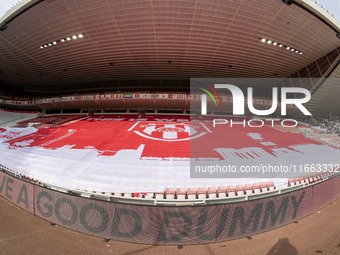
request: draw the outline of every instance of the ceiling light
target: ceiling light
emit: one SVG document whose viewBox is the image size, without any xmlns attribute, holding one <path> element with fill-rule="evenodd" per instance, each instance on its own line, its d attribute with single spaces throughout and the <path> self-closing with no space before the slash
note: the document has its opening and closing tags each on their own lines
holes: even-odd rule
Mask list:
<svg viewBox="0 0 340 255">
<path fill-rule="evenodd" d="M 302 52 L 298 53 L 301 55 L 304 53 Z"/>
<path fill-rule="evenodd" d="M 39 47 L 42 49 L 45 47 L 41 46 Z"/>
<path fill-rule="evenodd" d="M 283 47 L 288 50 L 296 53 L 300 53 L 301 51 L 298 50 L 293 48 L 293 47 L 288 46 L 273 40 L 269 39 L 261 38 L 260 37 L 258 38 L 262 43 L 267 42 L 267 44 L 280 47 L 280 48 Z M 340 40 L 340 32 L 337 36 L 339 37 Z"/>
<path fill-rule="evenodd" d="M 71 41 L 73 39 L 75 40 L 79 38 L 83 38 L 84 36 L 84 34 L 82 33 L 78 34 L 69 36 L 56 40 L 53 41 L 45 44 L 40 45 L 40 48 L 42 48 L 50 46 L 56 45 L 60 42 Z"/>
</svg>

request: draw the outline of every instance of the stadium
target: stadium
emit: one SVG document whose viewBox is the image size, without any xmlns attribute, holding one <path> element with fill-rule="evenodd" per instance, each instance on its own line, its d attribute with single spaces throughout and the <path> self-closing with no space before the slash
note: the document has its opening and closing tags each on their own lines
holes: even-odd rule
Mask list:
<svg viewBox="0 0 340 255">
<path fill-rule="evenodd" d="M 339 198 L 340 144 L 340 65 L 340 22 L 312 0 L 291 0 L 141 1 L 101 0 L 95 1 L 21 0 L 0 19 L 0 193 L 3 198 L 34 215 L 69 229 L 109 240 L 152 245 L 193 245 L 228 241 L 267 232 L 309 216 Z M 215 84 L 234 84 L 228 90 Z M 234 87 L 244 96 L 238 99 Z M 236 108 L 244 110 L 235 115 Z"/>
</svg>

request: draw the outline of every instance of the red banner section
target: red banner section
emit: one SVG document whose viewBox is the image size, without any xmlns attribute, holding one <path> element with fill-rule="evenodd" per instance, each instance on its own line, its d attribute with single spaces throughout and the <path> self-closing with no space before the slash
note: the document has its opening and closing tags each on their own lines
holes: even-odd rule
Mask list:
<svg viewBox="0 0 340 255">
<path fill-rule="evenodd" d="M 340 181 L 339 177 L 290 193 L 261 199 L 242 202 L 219 205 L 180 207 L 137 205 L 99 201 L 66 194 L 34 185 L 0 172 L 0 192 L 3 197 L 24 209 L 34 213 L 38 216 L 70 229 L 100 237 L 121 241 L 149 244 L 169 245 L 190 244 L 197 244 L 226 241 L 267 231 L 285 225 L 308 215 L 338 198 L 340 194 Z"/>
</svg>

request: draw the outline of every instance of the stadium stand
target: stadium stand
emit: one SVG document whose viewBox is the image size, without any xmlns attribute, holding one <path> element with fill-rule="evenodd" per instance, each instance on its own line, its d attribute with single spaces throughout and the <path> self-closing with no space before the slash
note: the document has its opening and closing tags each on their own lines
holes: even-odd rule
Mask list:
<svg viewBox="0 0 340 255">
<path fill-rule="evenodd" d="M 58 115 L 54 116 L 45 116 L 23 121 L 19 120 L 18 126 L 30 123 L 41 123 L 33 129 L 25 129 L 13 130 L 10 137 L 2 129 L 2 137 L 4 144 L 10 144 L 11 148 L 25 148 L 25 153 L 21 154 L 12 154 L 3 147 L 1 148 L 3 157 L 6 157 L 8 161 L 17 162 L 21 159 L 26 162 L 24 169 L 32 164 L 34 171 L 30 171 L 24 170 L 23 175 L 39 180 L 38 176 L 48 178 L 46 174 L 46 169 L 51 169 L 49 171 L 55 172 L 52 167 L 44 168 L 45 174 L 41 175 L 39 171 L 39 164 L 44 165 L 44 160 L 51 162 L 61 156 L 55 156 L 43 153 L 44 156 L 35 156 L 27 162 L 27 156 L 32 155 L 29 148 L 43 145 L 55 150 L 59 150 L 73 144 L 72 148 L 76 149 L 80 145 L 78 141 L 84 141 L 80 138 L 82 134 L 75 140 L 77 132 L 84 132 L 92 137 L 93 142 L 99 139 L 95 136 L 108 136 L 116 126 L 120 128 L 127 124 L 123 129 L 136 128 L 139 122 L 131 122 L 121 121 L 127 116 L 113 115 L 100 115 L 96 116 L 72 115 Z M 178 186 L 170 187 L 157 188 L 153 190 L 142 190 L 145 188 L 130 188 L 130 192 L 126 192 L 127 186 L 119 190 L 102 190 L 98 185 L 94 192 L 101 192 L 107 195 L 139 198 L 174 199 L 182 200 L 187 199 L 202 199 L 239 197 L 245 195 L 259 194 L 264 192 L 273 191 L 278 187 L 291 186 L 298 183 L 287 179 L 285 185 L 283 180 L 279 181 L 268 180 L 264 181 L 260 180 L 255 180 L 251 183 L 237 183 L 241 180 L 236 180 L 231 183 L 220 182 L 215 187 L 203 182 L 199 183 L 194 187 L 190 187 L 190 184 L 178 183 Z M 282 144 L 279 146 L 273 144 L 274 140 L 269 143 L 267 139 L 259 138 L 253 135 L 247 137 L 252 139 L 243 142 L 248 143 L 253 139 L 265 145 L 266 150 L 276 150 L 282 147 L 281 150 L 287 145 L 291 146 L 290 142 L 299 144 L 308 143 L 301 135 L 294 132 L 291 135 L 286 132 L 277 131 L 274 129 L 267 129 L 265 135 L 272 134 L 270 139 L 276 139 L 275 143 Z M 119 147 L 115 148 L 111 146 L 117 145 L 118 140 L 114 137 L 114 143 L 110 143 L 110 139 L 106 141 L 101 138 L 101 143 L 93 146 L 91 143 L 86 142 L 79 148 L 95 149 L 99 157 L 105 157 L 108 159 L 119 151 Z M 157 160 L 161 158 L 168 158 L 171 153 L 187 157 L 188 147 L 178 147 L 177 143 L 176 145 L 168 147 L 167 153 L 162 152 Z M 149 148 L 144 150 L 145 155 L 142 154 L 142 158 L 149 159 L 140 163 L 139 171 L 143 172 L 150 168 L 149 164 L 157 153 Z M 331 140 L 321 140 L 325 138 L 318 136 L 334 136 L 334 141 L 338 141 L 338 136 L 334 134 L 317 134 L 313 137 L 316 142 L 320 142 L 337 148 Z M 174 135 L 178 135 L 176 127 L 176 116 L 171 116 L 173 122 L 166 122 L 165 126 L 168 133 L 170 126 Z M 155 119 L 165 119 L 170 117 L 160 115 L 158 116 L 149 116 L 143 121 L 152 121 L 149 123 L 156 123 Z M 247 153 L 242 152 L 236 153 L 230 155 L 238 155 L 243 159 Z M 93 172 L 89 173 L 93 176 L 89 179 L 84 176 L 81 181 L 89 181 L 95 176 Z M 11 115 L 12 120 L 16 118 L 17 113 L 7 113 L 7 116 Z M 229 152 L 220 152 L 223 157 L 230 157 Z M 136 129 L 135 134 L 143 134 L 143 129 Z M 164 129 L 164 123 L 158 123 L 159 130 Z M 97 170 L 99 175 L 105 174 L 104 170 Z M 43 181 L 49 183 L 48 179 L 40 179 L 39 182 Z M 151 124 L 152 130 L 156 128 L 155 124 Z M 155 132 L 160 139 L 162 134 Z M 131 146 L 136 148 L 140 145 L 138 144 Z M 332 122 L 333 125 L 337 126 L 337 122 Z M 125 177 L 126 181 L 129 182 L 129 178 Z M 59 184 L 50 182 L 50 184 L 57 185 Z M 133 116 L 127 117 L 135 120 Z M 237 146 L 231 144 L 229 139 L 230 146 Z M 238 146 L 240 146 L 240 141 L 237 142 Z M 154 141 L 152 146 L 157 145 Z M 21 168 L 19 163 L 16 167 Z M 142 177 L 140 181 L 145 182 Z M 311 179 L 308 182 L 316 181 Z M 36 172 L 35 177 L 32 172 Z M 307 183 L 307 179 L 302 180 Z M 72 163 L 73 168 L 76 165 Z M 298 182 L 301 183 L 301 177 Z M 34 161 L 33 158 L 39 159 Z M 72 171 L 80 171 L 75 169 Z"/>
<path fill-rule="evenodd" d="M 51 115 L 47 116 L 41 116 L 36 118 L 32 118 L 24 120 L 20 120 L 15 126 L 24 126 L 30 123 L 34 123 L 36 128 L 48 128 L 59 127 L 80 119 L 85 117 L 87 115 Z"/>
<path fill-rule="evenodd" d="M 97 1 L 38 1 L 20 1 L 0 19 L 0 33 L 4 43 L 0 43 L 0 106 L 18 111 L 0 111 L 0 194 L 19 207 L 47 220 L 80 232 L 115 240 L 148 244 L 180 245 L 218 242 L 252 235 L 276 228 L 307 216 L 338 198 L 339 190 L 340 117 L 330 116 L 339 114 L 339 102 L 333 98 L 339 93 L 338 84 L 324 82 L 330 77 L 339 77 L 340 69 L 340 24 L 328 13 L 312 1 L 270 0 L 244 1 L 154 1 Z M 304 103 L 314 116 L 323 117 L 329 114 L 329 119 L 302 118 L 295 128 L 276 124 L 272 127 L 267 123 L 260 128 L 244 124 L 253 118 L 253 124 L 261 121 L 263 111 L 272 105 L 267 118 L 287 117 L 289 125 L 296 114 L 302 116 L 299 104 L 285 103 L 283 98 L 289 94 L 294 102 L 309 91 L 313 96 Z M 216 92 L 211 77 L 236 77 L 229 82 L 238 88 Z M 234 122 L 234 126 L 215 125 L 215 116 L 229 119 L 224 124 Z M 201 81 L 196 85 L 190 77 L 208 77 L 209 82 Z M 236 114 L 236 104 L 241 109 L 247 100 L 248 108 Z M 228 164 L 240 171 L 225 171 Z M 36 110 L 40 113 L 20 112 L 20 109 Z M 284 93 L 292 88 L 299 88 L 298 92 Z M 55 18 L 51 18 L 52 10 L 57 10 Z M 196 104 L 200 109 L 191 108 Z"/>
<path fill-rule="evenodd" d="M 23 122 L 31 119 L 37 116 L 37 113 L 29 113 L 14 111 L 9 111 L 0 109 L 0 126 L 6 127 L 10 127 L 18 123 L 19 122 Z"/>
</svg>

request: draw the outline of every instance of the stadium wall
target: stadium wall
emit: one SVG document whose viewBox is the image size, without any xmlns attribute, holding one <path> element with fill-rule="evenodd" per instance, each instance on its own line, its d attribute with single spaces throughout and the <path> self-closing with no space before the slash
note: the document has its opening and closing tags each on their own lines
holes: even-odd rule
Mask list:
<svg viewBox="0 0 340 255">
<path fill-rule="evenodd" d="M 180 245 L 199 244 L 225 241 L 265 232 L 303 218 L 335 200 L 340 196 L 340 176 L 288 193 L 255 200 L 226 204 L 203 206 L 154 206 L 119 203 L 95 200 L 72 195 L 48 189 L 22 180 L 16 177 L 0 171 L 0 195 L 19 207 L 35 215 L 57 224 L 76 231 L 100 237 L 120 241 L 148 244 L 169 245 Z"/>
</svg>

